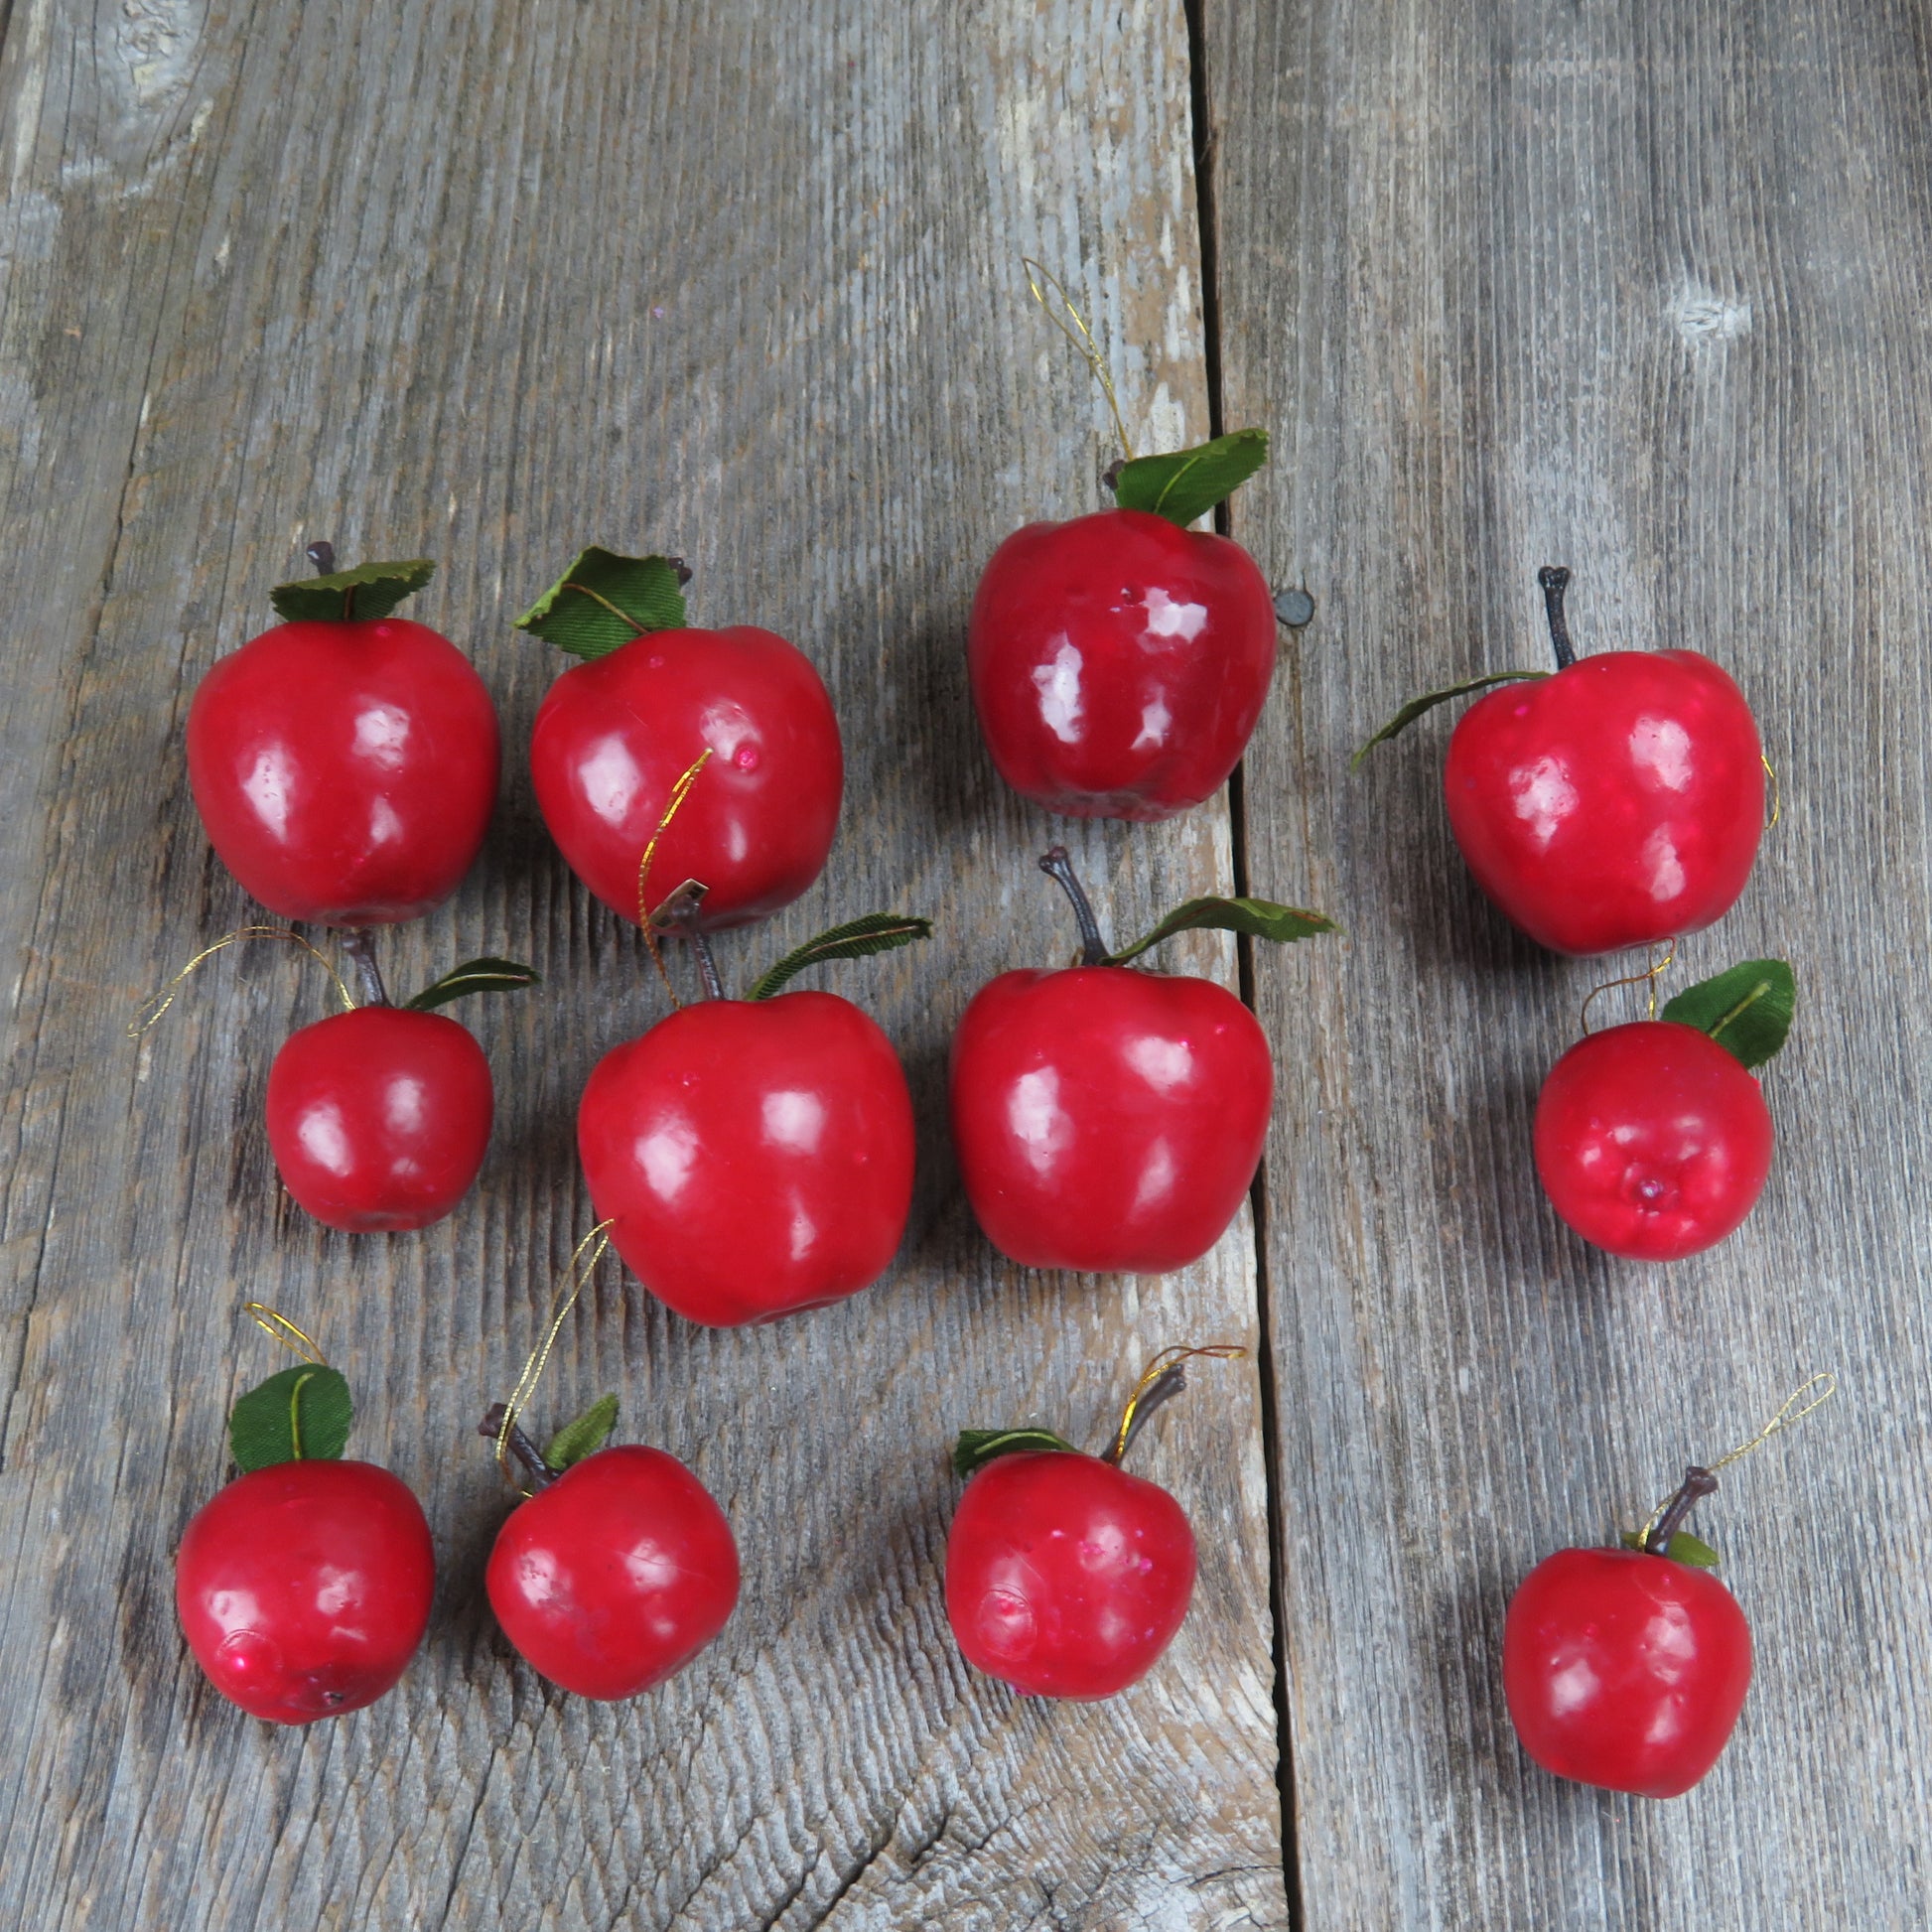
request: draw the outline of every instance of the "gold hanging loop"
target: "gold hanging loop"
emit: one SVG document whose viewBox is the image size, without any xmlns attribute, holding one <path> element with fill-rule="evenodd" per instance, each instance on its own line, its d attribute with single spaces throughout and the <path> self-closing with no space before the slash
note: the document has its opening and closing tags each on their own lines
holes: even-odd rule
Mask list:
<svg viewBox="0 0 1932 1932">
<path fill-rule="evenodd" d="M 672 785 L 665 808 L 641 856 L 637 881 L 638 922 L 650 957 L 675 1008 L 682 1006 L 663 961 L 652 920 L 657 909 L 650 904 L 647 896 L 647 881 L 652 863 L 662 839 L 700 774 L 714 755 L 714 749 L 708 745 Z"/>
<path fill-rule="evenodd" d="M 257 1301 L 249 1301 L 242 1306 L 263 1331 L 304 1360 L 316 1367 L 329 1366 L 315 1339 L 282 1313 Z"/>
<path fill-rule="evenodd" d="M 513 1393 L 504 1406 L 494 1443 L 494 1454 L 500 1468 L 526 1497 L 533 1495 L 510 1471 L 508 1455 L 511 1434 L 539 1384 L 565 1319 L 571 1312 L 609 1245 L 609 1230 L 615 1223 L 615 1216 L 598 1223 L 579 1243 L 553 1299 L 553 1310 L 545 1335 L 526 1361 Z"/>
<path fill-rule="evenodd" d="M 237 928 L 199 952 L 163 988 L 142 1002 L 127 1030 L 128 1039 L 139 1039 L 171 1007 L 183 982 L 207 960 L 228 946 L 247 938 L 276 938 L 294 943 L 310 954 L 330 975 L 345 1011 L 356 1011 L 356 1004 L 335 966 L 304 935 L 284 927 L 259 925 Z"/>
<path fill-rule="evenodd" d="M 1047 317 L 1080 354 L 1107 401 L 1119 440 L 1130 462 L 1137 455 L 1126 429 L 1116 393 L 1104 356 L 1079 310 L 1061 281 L 1035 258 L 1022 256 L 1032 294 Z"/>
<path fill-rule="evenodd" d="M 1594 987 L 1585 1000 L 1580 1013 L 1580 1023 L 1583 1034 L 1587 1037 L 1591 1031 L 1588 1019 L 1589 1009 L 1598 996 L 1617 987 L 1648 983 L 1647 1018 L 1655 1020 L 1657 1008 L 1656 980 L 1673 965 L 1678 940 L 1674 937 L 1668 941 L 1663 956 L 1640 973 L 1604 982 Z"/>
</svg>

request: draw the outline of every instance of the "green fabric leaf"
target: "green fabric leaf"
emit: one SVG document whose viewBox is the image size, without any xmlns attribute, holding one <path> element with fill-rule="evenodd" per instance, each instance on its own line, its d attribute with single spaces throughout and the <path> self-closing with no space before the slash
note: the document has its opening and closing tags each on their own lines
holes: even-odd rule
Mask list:
<svg viewBox="0 0 1932 1932">
<path fill-rule="evenodd" d="M 678 567 L 662 556 L 627 557 L 594 545 L 582 551 L 560 578 L 514 624 L 583 659 L 598 659 L 646 632 L 685 626 L 686 609 Z"/>
<path fill-rule="evenodd" d="M 1045 1450 L 1078 1453 L 1074 1447 L 1048 1430 L 1024 1428 L 1009 1430 L 964 1430 L 959 1435 L 952 1456 L 954 1472 L 961 1478 L 969 1477 L 997 1457 L 1008 1453 Z"/>
<path fill-rule="evenodd" d="M 335 1368 L 303 1362 L 270 1377 L 239 1400 L 230 1415 L 229 1434 L 233 1459 L 244 1472 L 297 1459 L 338 1459 L 345 1449 L 352 1420 L 352 1400 L 345 1377 Z"/>
<path fill-rule="evenodd" d="M 279 585 L 272 590 L 270 600 L 276 614 L 288 621 L 369 621 L 388 616 L 403 600 L 428 584 L 437 566 L 429 559 L 376 562 Z"/>
<path fill-rule="evenodd" d="M 602 1449 L 614 1431 L 619 1411 L 619 1397 L 613 1392 L 601 1398 L 583 1413 L 557 1431 L 543 1450 L 543 1461 L 552 1469 L 561 1472 Z"/>
<path fill-rule="evenodd" d="M 1682 991 L 1663 1007 L 1661 1018 L 1696 1028 L 1729 1050 L 1746 1068 L 1756 1068 L 1776 1054 L 1785 1043 L 1795 1012 L 1795 980 L 1791 967 L 1782 960 L 1749 960 Z"/>
<path fill-rule="evenodd" d="M 1669 1560 L 1697 1569 L 1716 1569 L 1720 1563 L 1718 1553 L 1701 1539 L 1688 1532 L 1680 1531 L 1673 1534 L 1663 1555 Z M 1641 1532 L 1629 1531 L 1621 1534 L 1620 1540 L 1625 1547 L 1641 1552 L 1645 1546 Z"/>
<path fill-rule="evenodd" d="M 522 990 L 541 984 L 540 976 L 530 967 L 501 958 L 486 956 L 463 963 L 406 1002 L 408 1010 L 429 1011 L 473 993 Z"/>
<path fill-rule="evenodd" d="M 1410 725 L 1436 707 L 1475 691 L 1509 682 L 1540 679 L 1552 674 L 1538 670 L 1510 670 L 1484 675 L 1431 692 L 1408 702 L 1379 730 L 1354 753 L 1351 759 L 1351 768 L 1358 766 L 1375 746 L 1399 736 Z"/>
<path fill-rule="evenodd" d="M 825 931 L 781 959 L 757 982 L 747 997 L 755 1001 L 770 998 L 803 969 L 823 961 L 867 956 L 900 948 L 914 940 L 931 936 L 932 920 L 920 916 L 875 912 Z"/>
<path fill-rule="evenodd" d="M 1210 897 L 1188 900 L 1166 916 L 1155 928 L 1131 945 L 1110 955 L 1109 964 L 1125 964 L 1165 939 L 1187 930 L 1218 929 L 1284 943 L 1342 929 L 1321 913 L 1259 899 Z"/>
<path fill-rule="evenodd" d="M 1184 451 L 1135 459 L 1120 465 L 1114 483 L 1119 507 L 1156 512 L 1184 527 L 1217 505 L 1266 463 L 1268 448 L 1267 431 L 1245 428 Z"/>
</svg>

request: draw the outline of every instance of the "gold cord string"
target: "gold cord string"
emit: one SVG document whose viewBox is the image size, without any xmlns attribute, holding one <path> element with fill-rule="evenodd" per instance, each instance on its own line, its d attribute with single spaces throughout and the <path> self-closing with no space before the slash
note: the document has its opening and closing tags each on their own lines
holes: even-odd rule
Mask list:
<svg viewBox="0 0 1932 1932">
<path fill-rule="evenodd" d="M 209 957 L 239 940 L 257 938 L 276 938 L 293 942 L 310 954 L 329 974 L 345 1011 L 354 1011 L 357 1005 L 334 965 L 304 936 L 288 928 L 272 926 L 246 926 L 230 932 L 196 955 L 164 987 L 144 1000 L 127 1028 L 127 1038 L 138 1039 L 158 1021 L 173 1004 L 182 983 Z"/>
<path fill-rule="evenodd" d="M 713 756 L 713 748 L 708 745 L 673 784 L 664 810 L 641 856 L 637 881 L 638 922 L 650 957 L 675 1008 L 682 1006 L 661 956 L 652 922 L 656 909 L 647 900 L 647 879 L 660 842 L 702 771 Z"/>
<path fill-rule="evenodd" d="M 1239 1344 L 1209 1344 L 1198 1346 L 1175 1345 L 1163 1350 L 1148 1364 L 1125 1405 L 1107 1459 L 1118 1463 L 1125 1454 L 1136 1414 L 1150 1389 L 1170 1369 L 1184 1360 L 1201 1357 L 1232 1361 L 1246 1359 L 1249 1350 Z"/>
<path fill-rule="evenodd" d="M 1084 360 L 1107 401 L 1118 437 L 1130 461 L 1137 455 L 1126 429 L 1115 390 L 1104 356 L 1079 310 L 1061 281 L 1035 258 L 1022 256 L 1032 294 L 1049 320 L 1062 333 Z"/>
<path fill-rule="evenodd" d="M 249 1301 L 242 1306 L 263 1331 L 304 1360 L 317 1367 L 329 1366 L 317 1342 L 305 1331 L 278 1311 L 257 1301 Z"/>
<path fill-rule="evenodd" d="M 610 1244 L 608 1231 L 615 1223 L 615 1216 L 598 1223 L 578 1245 L 553 1300 L 553 1311 L 545 1336 L 527 1359 L 514 1391 L 505 1406 L 495 1439 L 494 1453 L 500 1467 L 526 1496 L 533 1495 L 509 1470 L 508 1447 L 512 1430 L 531 1399 L 541 1379 L 562 1326 Z"/>
<path fill-rule="evenodd" d="M 1770 785 L 1771 805 L 1763 829 L 1768 832 L 1778 824 L 1781 816 L 1781 792 L 1776 772 L 1767 757 L 1760 750 L 1760 760 Z"/>
<path fill-rule="evenodd" d="M 1708 1472 L 1714 1475 L 1761 1447 L 1774 1435 L 1791 1427 L 1818 1409 L 1838 1391 L 1836 1372 L 1826 1371 L 1812 1376 L 1789 1396 L 1779 1409 L 1754 1436 L 1708 1465 Z M 1638 1548 L 1645 1546 L 1673 1498 L 1667 1497 L 1651 1514 L 1640 1535 Z"/>
<path fill-rule="evenodd" d="M 1673 938 L 1668 941 L 1663 957 L 1652 964 L 1643 972 L 1599 984 L 1587 996 L 1580 1013 L 1581 1029 L 1587 1037 L 1590 1032 L 1588 1017 L 1590 1007 L 1598 996 L 1617 987 L 1648 983 L 1647 1018 L 1654 1019 L 1657 1011 L 1656 980 L 1673 965 L 1678 940 Z"/>
</svg>

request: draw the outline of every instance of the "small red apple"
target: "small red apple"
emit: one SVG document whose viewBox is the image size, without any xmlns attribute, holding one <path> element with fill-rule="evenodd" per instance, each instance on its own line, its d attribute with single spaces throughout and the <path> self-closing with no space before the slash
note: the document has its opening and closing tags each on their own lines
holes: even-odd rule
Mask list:
<svg viewBox="0 0 1932 1932">
<path fill-rule="evenodd" d="M 1552 1067 L 1539 1096 L 1533 1132 L 1537 1173 L 1559 1215 L 1585 1239 L 1616 1256 L 1666 1262 L 1701 1252 L 1729 1235 L 1746 1218 L 1765 1186 L 1773 1155 L 1773 1123 L 1752 1069 L 1782 1045 L 1795 1003 L 1792 974 L 1785 962 L 1758 959 L 1696 986 L 1667 1005 L 1662 1018 L 1612 1028 L 1581 1039 Z"/>
<path fill-rule="evenodd" d="M 376 564 L 337 573 L 330 545 L 310 550 L 325 576 L 276 588 L 272 601 L 286 621 L 216 662 L 197 687 L 186 728 L 192 792 L 212 845 L 245 890 L 284 918 L 361 927 L 418 918 L 450 896 L 472 865 L 487 828 L 498 780 L 499 731 L 489 694 L 468 660 L 439 632 L 388 613 L 432 574 L 428 561 Z"/>
<path fill-rule="evenodd" d="M 1083 963 L 1067 969 L 1010 971 L 986 985 L 969 1004 L 953 1038 L 950 1083 L 953 1138 L 968 1198 L 989 1240 L 1021 1265 L 1094 1272 L 1162 1273 L 1182 1267 L 1209 1251 L 1236 1215 L 1259 1166 L 1272 1106 L 1274 1064 L 1260 1024 L 1236 996 L 1208 979 L 1144 973 L 1125 963 L 1173 932 L 1210 926 L 1286 941 L 1335 929 L 1324 916 L 1259 900 L 1201 899 L 1187 902 L 1135 946 L 1109 954 L 1063 848 L 1054 847 L 1039 863 L 1068 892 L 1083 932 Z"/>
<path fill-rule="evenodd" d="M 544 820 L 573 870 L 607 906 L 637 923 L 686 880 L 705 885 L 700 922 L 712 930 L 760 920 L 800 896 L 822 872 L 836 830 L 843 785 L 843 754 L 837 721 L 819 672 L 796 647 L 772 631 L 751 626 L 687 628 L 676 563 L 663 558 L 626 559 L 593 547 L 518 624 L 587 660 L 559 675 L 539 710 L 531 742 L 531 771 Z M 703 756 L 705 768 L 665 824 L 680 780 Z"/>
<path fill-rule="evenodd" d="M 617 1399 L 609 1396 L 564 1430 L 541 1453 L 512 1422 L 512 1447 L 537 1490 L 514 1509 L 495 1539 L 485 1574 L 486 1593 L 506 1637 L 539 1674 L 573 1694 L 609 1702 L 638 1695 L 677 1673 L 720 1633 L 736 1605 L 740 1585 L 740 1560 L 730 1526 L 718 1505 L 686 1465 L 659 1449 L 636 1446 L 602 1447 L 616 1421 Z M 504 1430 L 501 1407 L 485 1416 L 480 1432 L 496 1439 Z"/>
<path fill-rule="evenodd" d="M 391 1472 L 367 1462 L 340 1459 L 352 1413 L 346 1384 L 336 1369 L 309 1363 L 274 1375 L 236 1405 L 229 1430 L 235 1458 L 244 1471 L 198 1511 L 183 1534 L 176 1565 L 176 1606 L 189 1647 L 215 1690 L 255 1718 L 299 1725 L 365 1707 L 392 1687 L 421 1643 L 431 1607 L 435 1565 L 428 1527 L 414 1493 Z"/>
<path fill-rule="evenodd" d="M 1186 1515 L 1171 1492 L 1118 1466 L 1148 1415 L 1186 1385 L 1177 1355 L 1240 1355 L 1242 1350 L 1168 1350 L 1142 1379 L 1112 1446 L 1102 1456 L 1085 1455 L 1051 1433 L 1036 1429 L 963 1432 L 954 1453 L 955 1472 L 968 1479 L 946 1542 L 945 1596 L 948 1621 L 968 1663 L 1026 1693 L 1079 1701 L 1106 1699 L 1143 1678 L 1165 1652 L 1187 1614 L 1196 1573 L 1196 1543 Z"/>
</svg>

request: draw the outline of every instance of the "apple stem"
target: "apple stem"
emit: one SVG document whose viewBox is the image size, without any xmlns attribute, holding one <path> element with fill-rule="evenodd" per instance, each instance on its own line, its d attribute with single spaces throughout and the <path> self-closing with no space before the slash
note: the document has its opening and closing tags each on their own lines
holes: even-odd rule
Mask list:
<svg viewBox="0 0 1932 1932">
<path fill-rule="evenodd" d="M 337 570 L 337 560 L 334 545 L 328 540 L 319 540 L 308 546 L 306 554 L 320 576 L 329 576 Z"/>
<path fill-rule="evenodd" d="M 651 915 L 654 927 L 679 935 L 688 941 L 695 956 L 706 999 L 719 1000 L 727 997 L 709 939 L 697 924 L 704 889 L 693 882 L 673 896 Z"/>
<path fill-rule="evenodd" d="M 1538 582 L 1544 594 L 1553 650 L 1559 670 L 1568 669 L 1576 660 L 1576 651 L 1568 629 L 1564 610 L 1564 599 L 1572 574 L 1568 567 L 1546 566 L 1538 572 Z"/>
<path fill-rule="evenodd" d="M 1091 967 L 1110 964 L 1109 950 L 1102 936 L 1091 904 L 1072 868 L 1066 847 L 1055 845 L 1039 858 L 1039 867 L 1061 887 L 1072 905 L 1082 940 L 1082 964 Z"/>
<path fill-rule="evenodd" d="M 1161 1374 L 1138 1399 L 1127 1430 L 1103 1454 L 1102 1459 L 1118 1467 L 1152 1414 L 1186 1388 L 1184 1365 L 1176 1363 Z"/>
<path fill-rule="evenodd" d="M 1645 1541 L 1645 1553 L 1660 1556 L 1666 1555 L 1671 1541 L 1698 1502 L 1716 1491 L 1719 1485 L 1716 1475 L 1707 1468 L 1691 1464 L 1687 1469 L 1684 1482 L 1671 1498 Z"/>
<path fill-rule="evenodd" d="M 354 963 L 363 997 L 363 1004 L 369 1006 L 388 1006 L 390 1002 L 374 957 L 371 937 L 366 928 L 348 928 L 344 939 L 344 949 Z"/>
<path fill-rule="evenodd" d="M 557 1480 L 559 1473 L 548 1465 L 541 1452 L 519 1425 L 512 1424 L 503 1440 L 532 1482 L 540 1489 Z M 491 1406 L 480 1424 L 478 1434 L 493 1442 L 502 1437 L 505 1405 L 499 1403 Z"/>
</svg>

